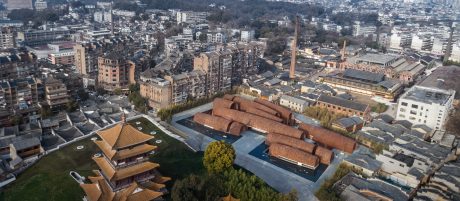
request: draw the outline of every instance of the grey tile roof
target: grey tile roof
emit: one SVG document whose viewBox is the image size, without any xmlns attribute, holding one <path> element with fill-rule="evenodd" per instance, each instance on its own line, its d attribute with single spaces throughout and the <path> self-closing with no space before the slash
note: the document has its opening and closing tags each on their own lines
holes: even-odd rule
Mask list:
<svg viewBox="0 0 460 201">
<path fill-rule="evenodd" d="M 380 169 L 382 164 L 382 162 L 375 159 L 366 154 L 363 154 L 359 152 L 355 152 L 355 153 L 351 155 L 344 159 L 346 161 L 355 165 L 372 171 L 376 171 Z"/>
<path fill-rule="evenodd" d="M 384 81 L 385 74 L 372 73 L 372 72 L 357 70 L 353 69 L 346 69 L 344 73 L 343 72 L 343 77 L 361 80 L 362 81 L 373 83 L 379 83 L 383 81 Z"/>
<path fill-rule="evenodd" d="M 357 102 L 346 100 L 339 98 L 331 96 L 326 95 L 322 95 L 318 98 L 318 102 L 319 101 L 343 107 L 348 108 L 359 111 L 364 112 L 368 107 L 368 105 L 362 104 Z"/>
<path fill-rule="evenodd" d="M 337 123 L 346 128 L 350 127 L 354 125 L 357 125 L 365 122 L 360 118 L 358 117 L 346 117 L 344 118 L 338 119 L 336 123 Z"/>
<path fill-rule="evenodd" d="M 409 198 L 408 194 L 401 189 L 393 185 L 381 180 L 377 179 L 367 179 L 360 177 L 353 173 L 349 173 L 338 182 L 335 185 L 337 189 L 337 184 L 340 184 L 340 187 L 346 187 L 343 189 L 341 189 L 339 193 L 342 193 L 345 188 L 351 185 L 357 189 L 362 190 L 366 189 L 380 194 L 387 197 L 391 198 L 396 201 L 405 201 Z"/>
<path fill-rule="evenodd" d="M 375 120 L 368 124 L 368 127 L 371 127 L 376 128 L 382 131 L 391 133 L 395 137 L 397 137 L 403 134 L 405 130 L 405 129 L 389 124 L 381 120 Z"/>
<path fill-rule="evenodd" d="M 20 150 L 28 148 L 39 145 L 41 145 L 39 139 L 35 137 L 31 138 L 25 138 L 15 139 L 12 143 L 12 144 L 16 150 Z"/>
</svg>

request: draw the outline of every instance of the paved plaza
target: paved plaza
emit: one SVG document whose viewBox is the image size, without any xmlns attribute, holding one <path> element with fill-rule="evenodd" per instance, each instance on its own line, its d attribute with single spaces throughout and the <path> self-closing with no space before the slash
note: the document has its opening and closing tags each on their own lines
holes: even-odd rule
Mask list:
<svg viewBox="0 0 460 201">
<path fill-rule="evenodd" d="M 262 179 L 272 187 L 281 192 L 287 193 L 294 189 L 298 192 L 299 200 L 304 201 L 317 200 L 314 193 L 326 179 L 332 176 L 345 155 L 339 152 L 334 151 L 335 155 L 335 159 L 333 161 L 323 173 L 317 181 L 313 182 L 298 175 L 249 154 L 252 150 L 264 142 L 265 138 L 266 137 L 250 130 L 249 130 L 242 133 L 242 137 L 232 144 L 236 152 L 236 158 L 235 163 L 240 166 L 253 173 Z M 190 117 L 199 112 L 203 112 L 212 109 L 212 103 L 209 103 L 174 115 L 172 119 L 172 126 L 188 136 L 186 140 L 195 149 L 204 151 L 209 143 L 215 140 L 192 129 L 177 123 L 177 121 Z"/>
</svg>

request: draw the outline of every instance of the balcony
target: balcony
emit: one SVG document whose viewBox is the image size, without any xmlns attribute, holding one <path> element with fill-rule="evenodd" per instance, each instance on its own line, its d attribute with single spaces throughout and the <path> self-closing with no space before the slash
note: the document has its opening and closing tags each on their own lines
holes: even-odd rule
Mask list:
<svg viewBox="0 0 460 201">
<path fill-rule="evenodd" d="M 111 161 L 111 164 L 115 164 L 117 166 L 114 168 L 118 169 L 127 167 L 135 165 L 139 163 L 141 163 L 149 160 L 149 158 L 147 157 L 140 157 L 135 160 L 127 162 L 122 162 L 118 163 L 115 161 Z"/>
</svg>

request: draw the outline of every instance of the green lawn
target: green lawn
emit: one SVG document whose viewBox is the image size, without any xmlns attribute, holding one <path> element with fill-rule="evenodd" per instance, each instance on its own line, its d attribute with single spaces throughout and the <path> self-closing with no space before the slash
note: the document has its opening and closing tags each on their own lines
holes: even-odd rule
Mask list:
<svg viewBox="0 0 460 201">
<path fill-rule="evenodd" d="M 89 139 L 77 142 L 51 154 L 46 156 L 19 176 L 16 181 L 5 188 L 0 195 L 0 200 L 11 201 L 15 201 L 19 200 L 24 201 L 40 200 L 57 201 L 81 201 L 84 194 L 78 185 L 69 175 L 69 171 L 74 170 L 84 176 L 91 175 L 91 170 L 96 169 L 96 165 L 90 158 L 98 151 L 96 145 Z M 167 184 L 169 191 L 175 179 L 181 179 L 192 173 L 196 174 L 200 174 L 205 171 L 202 165 L 202 153 L 193 153 L 187 146 L 163 133 L 146 119 L 142 118 L 129 122 L 135 127 L 143 127 L 142 132 L 149 134 L 152 131 L 156 131 L 155 139 L 150 143 L 159 147 L 156 152 L 152 157 L 153 161 L 160 164 L 159 170 L 164 176 L 168 176 L 174 179 Z M 75 147 L 79 145 L 84 145 L 85 149 L 77 151 Z M 134 123 L 138 121 L 142 122 L 139 126 Z M 160 144 L 155 143 L 156 140 L 162 140 Z"/>
</svg>

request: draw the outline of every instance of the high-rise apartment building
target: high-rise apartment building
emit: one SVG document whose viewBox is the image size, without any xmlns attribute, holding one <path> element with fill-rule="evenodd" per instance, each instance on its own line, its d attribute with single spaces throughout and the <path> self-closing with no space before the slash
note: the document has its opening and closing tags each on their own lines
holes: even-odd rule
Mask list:
<svg viewBox="0 0 460 201">
<path fill-rule="evenodd" d="M 218 51 L 202 53 L 194 59 L 194 70 L 201 71 L 205 73 L 207 78 L 207 82 L 206 86 L 207 94 L 214 94 L 218 92 L 230 90 L 232 86 L 232 68 L 233 70 L 232 56 L 231 52 L 227 50 L 227 51 L 218 52 Z"/>
<path fill-rule="evenodd" d="M 97 55 L 95 52 L 96 46 L 90 43 L 79 43 L 74 46 L 74 63 L 76 67 L 79 74 L 84 75 L 97 71 Z"/>
<path fill-rule="evenodd" d="M 179 104 L 184 103 L 188 100 L 192 99 L 196 99 L 206 97 L 207 93 L 206 92 L 206 74 L 201 71 L 190 71 L 192 72 L 187 72 L 179 74 L 168 76 L 163 77 L 171 83 L 171 99 L 170 104 Z"/>
<path fill-rule="evenodd" d="M 113 52 L 109 54 L 98 58 L 98 85 L 108 91 L 115 91 L 116 89 L 127 90 L 130 84 L 135 84 L 135 64 L 127 59 L 124 59 L 122 54 L 118 52 Z"/>
<path fill-rule="evenodd" d="M 0 48 L 2 49 L 6 49 L 15 48 L 16 46 L 15 36 L 15 32 L 13 27 L 2 27 L 0 31 Z"/>
<path fill-rule="evenodd" d="M 150 106 L 159 109 L 174 104 L 180 104 L 186 102 L 187 100 L 200 98 L 208 96 L 231 89 L 233 85 L 241 83 L 243 78 L 254 74 L 258 71 L 259 58 L 263 56 L 264 48 L 264 44 L 257 42 L 250 42 L 226 47 L 225 49 L 202 53 L 194 57 L 193 71 L 174 74 L 177 69 L 188 69 L 188 62 L 187 58 L 183 59 L 177 59 L 170 58 L 157 65 L 156 69 L 168 69 L 172 72 L 171 75 L 160 77 L 154 73 L 147 71 L 141 75 L 140 80 L 141 95 L 148 99 Z"/>
<path fill-rule="evenodd" d="M 171 85 L 170 81 L 165 80 L 161 78 L 145 78 L 141 77 L 140 84 L 140 92 L 141 96 L 146 98 L 148 99 L 148 103 L 150 107 L 159 109 L 168 107 L 170 105 L 172 93 L 171 92 Z"/>
</svg>

